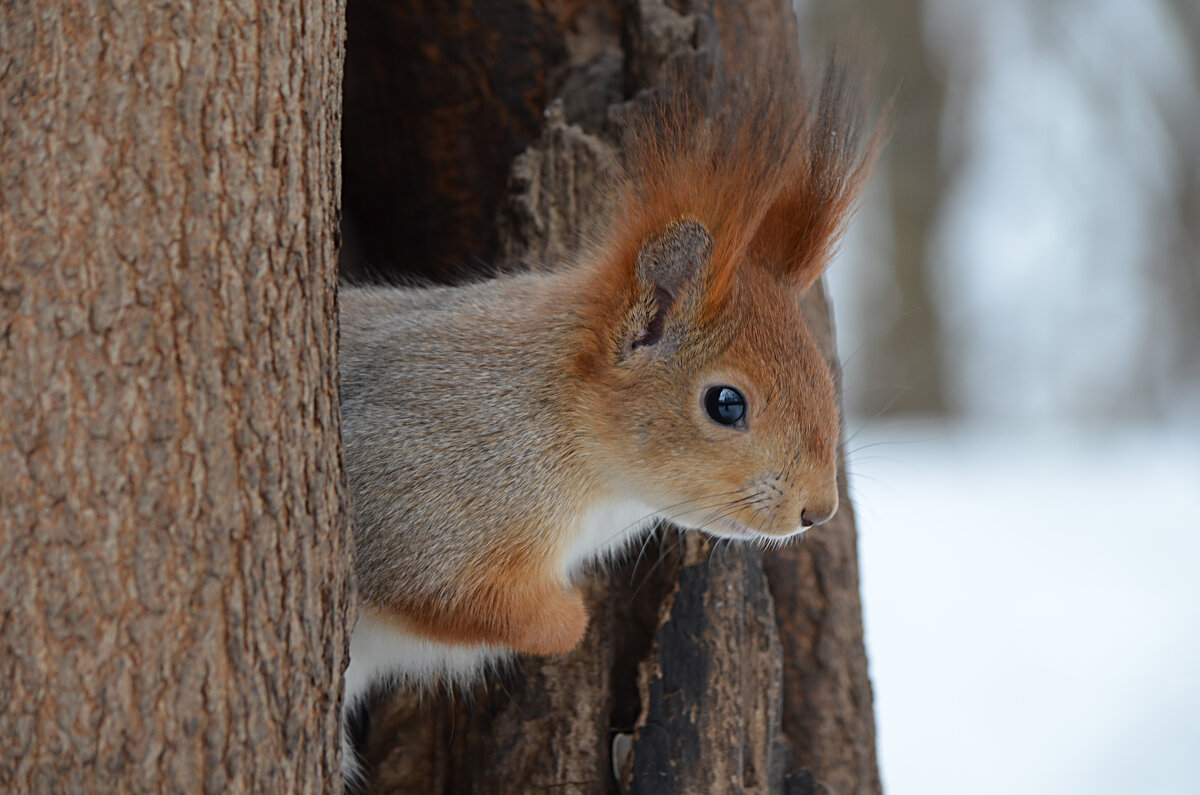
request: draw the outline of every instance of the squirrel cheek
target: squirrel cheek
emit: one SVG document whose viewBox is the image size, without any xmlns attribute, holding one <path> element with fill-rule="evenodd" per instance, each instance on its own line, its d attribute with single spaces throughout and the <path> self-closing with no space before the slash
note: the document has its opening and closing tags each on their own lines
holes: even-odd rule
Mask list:
<svg viewBox="0 0 1200 795">
<path fill-rule="evenodd" d="M 508 644 L 516 650 L 536 655 L 549 655 L 566 653 L 575 647 L 584 636 L 589 622 L 581 591 L 577 588 L 570 591 L 556 590 L 543 596 L 524 625 L 518 629 Z"/>
</svg>

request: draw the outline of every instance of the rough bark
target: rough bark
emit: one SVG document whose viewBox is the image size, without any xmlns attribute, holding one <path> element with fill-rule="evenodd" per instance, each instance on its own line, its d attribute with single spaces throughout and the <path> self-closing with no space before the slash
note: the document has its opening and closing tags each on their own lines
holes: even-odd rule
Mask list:
<svg viewBox="0 0 1200 795">
<path fill-rule="evenodd" d="M 492 216 L 504 190 L 508 163 L 538 131 L 545 101 L 548 64 L 561 59 L 562 38 L 555 30 L 555 19 L 538 3 L 478 3 L 470 1 L 360 0 L 349 5 L 346 82 L 345 171 L 348 210 L 355 219 L 361 258 L 386 271 L 396 251 L 403 251 L 406 270 L 427 278 L 447 278 L 472 267 L 493 239 Z M 446 137 L 447 128 L 470 133 Z M 388 140 L 386 148 L 376 145 L 381 138 Z"/>
<path fill-rule="evenodd" d="M 659 529 L 638 556 L 594 577 L 587 586 L 592 623 L 581 646 L 565 657 L 521 660 L 470 694 L 399 692 L 371 709 L 365 749 L 376 792 L 510 793 L 879 792 L 871 693 L 863 645 L 853 516 L 843 488 L 840 517 L 789 548 L 768 552 Z M 551 65 L 547 83 L 551 106 L 537 135 L 511 165 L 507 191 L 497 204 L 495 247 L 478 249 L 533 267 L 553 267 L 604 221 L 604 180 L 619 157 L 615 133 L 627 101 L 659 78 L 671 58 L 704 59 L 718 48 L 750 47 L 768 31 L 792 24 L 788 3 L 770 1 L 673 3 L 642 0 L 608 5 L 582 18 L 565 5 L 522 3 L 557 15 L 565 61 Z M 818 287 L 807 300 L 805 313 L 836 369 L 832 333 L 823 294 Z M 483 130 L 449 119 L 430 133 L 442 140 L 478 136 Z M 408 249 L 391 251 L 391 262 L 405 262 Z M 419 114 L 420 107 L 405 106 L 389 112 Z M 420 161 L 420 147 L 406 156 Z"/>
<path fill-rule="evenodd" d="M 147 4 L 135 1 L 104 4 L 5 3 L 0 11 L 0 632 L 0 792 L 311 792 L 340 789 L 338 719 L 349 604 L 348 525 L 341 482 L 335 315 L 343 10 L 339 1 Z"/>
</svg>

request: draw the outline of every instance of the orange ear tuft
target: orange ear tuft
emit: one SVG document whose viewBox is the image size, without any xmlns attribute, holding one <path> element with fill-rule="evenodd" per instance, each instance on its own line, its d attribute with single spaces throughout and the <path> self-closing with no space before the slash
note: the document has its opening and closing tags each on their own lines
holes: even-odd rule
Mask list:
<svg viewBox="0 0 1200 795">
<path fill-rule="evenodd" d="M 711 69 L 674 65 L 668 87 L 641 101 L 644 108 L 625 129 L 626 170 L 616 198 L 617 218 L 605 251 L 614 275 L 627 284 L 635 283 L 637 255 L 645 244 L 682 220 L 694 220 L 712 235 L 712 250 L 704 277 L 699 320 L 710 318 L 723 307 L 747 258 L 775 273 L 806 286 L 815 278 L 848 218 L 879 147 L 880 135 L 874 134 L 862 145 L 865 112 L 862 92 L 843 68 L 832 62 L 815 89 L 804 76 L 795 46 L 781 42 L 759 61 L 729 73 L 722 62 L 710 63 Z"/>
<path fill-rule="evenodd" d="M 827 64 L 816 103 L 807 115 L 803 145 L 798 148 L 790 178 L 766 214 L 751 244 L 751 257 L 804 291 L 819 277 L 856 207 L 862 188 L 882 149 L 885 126 L 879 125 L 863 140 L 867 105 L 862 84 L 852 79 L 844 65 L 832 60 Z"/>
</svg>

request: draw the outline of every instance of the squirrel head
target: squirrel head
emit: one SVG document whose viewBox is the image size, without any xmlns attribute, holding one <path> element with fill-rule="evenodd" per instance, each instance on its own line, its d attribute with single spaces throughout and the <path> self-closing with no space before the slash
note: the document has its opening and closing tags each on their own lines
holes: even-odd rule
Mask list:
<svg viewBox="0 0 1200 795">
<path fill-rule="evenodd" d="M 837 448 L 840 425 L 835 388 L 827 363 L 801 317 L 799 287 L 773 274 L 767 265 L 747 261 L 725 287 L 725 294 L 713 306 L 710 284 L 716 277 L 713 234 L 699 221 L 688 219 L 670 223 L 659 235 L 646 240 L 635 260 L 633 294 L 614 333 L 606 338 L 607 354 L 593 359 L 583 407 L 597 450 L 608 471 L 619 473 L 621 490 L 645 501 L 681 525 L 728 538 L 780 539 L 832 517 L 837 508 Z"/>
<path fill-rule="evenodd" d="M 622 492 L 641 499 L 678 524 L 726 537 L 777 540 L 832 517 L 838 505 L 836 478 L 840 419 L 832 373 L 801 315 L 800 297 L 820 276 L 849 217 L 878 147 L 879 134 L 860 142 L 862 108 L 843 70 L 831 67 L 814 95 L 790 68 L 757 74 L 757 85 L 725 85 L 701 95 L 689 89 L 658 105 L 626 141 L 627 173 L 617 202 L 618 214 L 585 296 L 585 340 L 575 364 L 583 387 L 582 426 Z"/>
</svg>

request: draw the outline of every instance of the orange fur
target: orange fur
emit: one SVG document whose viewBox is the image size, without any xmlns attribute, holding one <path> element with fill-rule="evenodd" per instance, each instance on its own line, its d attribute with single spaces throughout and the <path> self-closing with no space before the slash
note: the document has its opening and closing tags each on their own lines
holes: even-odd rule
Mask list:
<svg viewBox="0 0 1200 795">
<path fill-rule="evenodd" d="M 486 643 L 538 654 L 567 651 L 583 637 L 588 620 L 581 596 L 566 580 L 564 533 L 573 532 L 572 513 L 588 510 L 589 488 L 604 480 L 604 493 L 627 492 L 679 523 L 719 534 L 722 520 L 734 521 L 761 540 L 790 537 L 813 515 L 821 522 L 837 510 L 836 455 L 840 423 L 832 375 L 799 311 L 799 295 L 820 277 L 882 143 L 879 132 L 864 136 L 862 91 L 832 62 L 817 82 L 808 81 L 790 49 L 778 48 L 756 65 L 709 76 L 676 72 L 675 81 L 627 131 L 625 174 L 617 189 L 612 229 L 580 267 L 541 277 L 539 298 L 512 305 L 521 326 L 510 333 L 545 333 L 530 343 L 530 357 L 554 362 L 553 375 L 532 396 L 562 413 L 565 474 L 571 493 L 552 503 L 539 492 L 487 517 L 489 533 L 474 537 L 479 525 L 452 515 L 446 525 L 467 538 L 474 553 L 453 582 L 405 583 L 372 596 L 399 625 L 445 643 Z M 701 395 L 713 384 L 733 384 L 748 397 L 750 427 L 737 432 L 705 418 Z M 699 503 L 715 494 L 752 494 L 715 512 L 672 515 L 664 506 Z M 455 461 L 455 471 L 471 471 L 466 462 Z"/>
<path fill-rule="evenodd" d="M 798 296 L 820 276 L 849 218 L 883 141 L 878 129 L 866 135 L 864 91 L 832 60 L 815 83 L 807 79 L 794 52 L 781 47 L 758 63 L 726 74 L 718 64 L 709 86 L 706 76 L 677 73 L 672 84 L 630 128 L 626 140 L 626 171 L 616 196 L 617 216 L 584 288 L 583 321 L 573 371 L 583 384 L 579 397 L 598 448 L 625 451 L 613 464 L 629 470 L 630 482 L 645 482 L 680 501 L 703 497 L 696 472 L 708 493 L 746 488 L 748 473 L 771 473 L 788 493 L 766 516 L 759 502 L 727 510 L 725 516 L 770 536 L 790 533 L 807 515 L 830 516 L 836 508 L 836 453 L 840 422 L 831 372 L 799 313 Z M 700 283 L 683 290 L 669 306 L 660 305 L 662 295 L 638 276 L 638 263 L 650 244 L 683 222 L 696 222 L 711 234 L 712 245 L 706 261 L 695 263 Z M 709 429 L 695 404 L 697 385 L 703 382 L 735 381 L 756 408 L 755 431 L 743 440 Z M 665 323 L 676 330 L 669 356 L 629 356 L 628 342 L 655 312 L 666 313 Z M 664 450 L 661 439 L 690 440 L 687 444 Z M 636 427 L 639 417 L 653 418 L 654 429 Z"/>
<path fill-rule="evenodd" d="M 548 549 L 524 549 L 519 545 L 497 544 L 472 573 L 466 573 L 453 598 L 419 596 L 410 592 L 396 592 L 384 609 L 392 621 L 420 635 L 445 643 L 498 645 L 533 654 L 545 655 L 566 652 L 575 646 L 585 633 L 588 619 L 580 591 L 560 582 L 549 566 L 553 558 Z"/>
<path fill-rule="evenodd" d="M 718 62 L 710 79 L 676 67 L 669 87 L 652 101 L 651 108 L 631 125 L 625 137 L 626 172 L 617 192 L 616 205 L 622 209 L 605 247 L 608 286 L 630 283 L 630 269 L 643 242 L 677 219 L 692 218 L 703 224 L 713 235 L 715 247 L 701 318 L 712 319 L 726 302 L 738 271 L 747 260 L 767 265 L 771 271 L 807 288 L 822 272 L 833 245 L 850 217 L 861 188 L 882 146 L 881 126 L 864 139 L 864 91 L 841 65 L 831 60 L 816 83 L 806 77 L 793 46 L 778 45 L 755 64 L 737 66 L 731 74 Z"/>
</svg>

